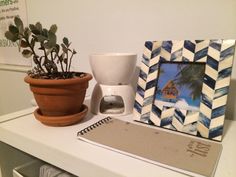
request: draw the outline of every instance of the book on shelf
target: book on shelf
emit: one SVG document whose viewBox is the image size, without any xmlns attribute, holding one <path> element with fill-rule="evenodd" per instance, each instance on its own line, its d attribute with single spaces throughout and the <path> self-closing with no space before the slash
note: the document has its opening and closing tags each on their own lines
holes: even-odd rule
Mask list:
<svg viewBox="0 0 236 177">
<path fill-rule="evenodd" d="M 193 176 L 204 176 L 208 177 L 213 176 L 222 150 L 222 144 L 216 142 L 195 137 L 172 132 L 168 132 L 156 127 L 149 127 L 121 120 L 115 118 L 107 117 L 78 132 L 78 139 L 95 145 L 127 155 L 132 157 L 179 172 Z"/>
</svg>

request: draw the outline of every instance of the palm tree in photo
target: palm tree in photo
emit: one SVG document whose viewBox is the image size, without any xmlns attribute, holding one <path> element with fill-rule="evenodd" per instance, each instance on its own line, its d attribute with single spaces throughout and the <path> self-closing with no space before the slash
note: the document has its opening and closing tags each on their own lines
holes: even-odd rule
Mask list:
<svg viewBox="0 0 236 177">
<path fill-rule="evenodd" d="M 165 73 L 164 69 L 159 66 L 158 75 L 157 79 L 158 77 L 157 82 L 156 93 L 159 94 L 161 94 L 161 88 L 159 86 L 158 81 L 159 83 L 158 79 L 159 79 L 161 75 Z"/>
<path fill-rule="evenodd" d="M 174 82 L 180 87 L 186 86 L 191 92 L 190 94 L 193 100 L 194 100 L 200 97 L 202 88 L 203 79 L 205 71 L 205 69 L 204 65 L 200 64 L 179 64 L 178 67 L 179 72 L 177 73 Z"/>
</svg>

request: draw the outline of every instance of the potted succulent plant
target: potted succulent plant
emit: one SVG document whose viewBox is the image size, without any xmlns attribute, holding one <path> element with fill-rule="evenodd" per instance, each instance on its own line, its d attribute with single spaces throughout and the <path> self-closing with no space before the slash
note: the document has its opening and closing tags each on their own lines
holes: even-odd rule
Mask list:
<svg viewBox="0 0 236 177">
<path fill-rule="evenodd" d="M 88 108 L 83 103 L 88 85 L 88 81 L 92 79 L 91 74 L 87 73 L 71 71 L 72 60 L 76 52 L 75 50 L 70 48 L 71 43 L 68 38 L 64 37 L 61 44 L 57 44 L 57 35 L 56 37 L 57 26 L 53 25 L 48 29 L 44 28 L 38 21 L 35 25 L 31 24 L 27 27 L 24 27 L 22 20 L 18 17 L 14 17 L 14 24 L 9 25 L 9 29 L 5 32 L 5 37 L 11 41 L 18 43 L 20 51 L 24 57 L 33 59 L 33 68 L 24 79 L 30 86 L 30 88 L 39 107 L 34 113 L 35 117 L 40 121 L 45 124 L 53 126 L 62 126 L 74 124 L 81 120 L 86 114 Z"/>
</svg>

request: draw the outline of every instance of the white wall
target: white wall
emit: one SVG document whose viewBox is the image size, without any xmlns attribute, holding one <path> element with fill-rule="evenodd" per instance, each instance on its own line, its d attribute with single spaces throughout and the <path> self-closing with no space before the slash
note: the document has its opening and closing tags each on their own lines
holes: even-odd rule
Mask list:
<svg viewBox="0 0 236 177">
<path fill-rule="evenodd" d="M 0 115 L 6 114 L 12 112 L 19 110 L 24 109 L 31 106 L 30 103 L 31 98 L 32 100 L 32 95 L 29 88 L 27 84 L 25 84 L 23 80 L 25 76 L 25 72 L 18 71 L 14 71 L 0 70 Z"/>
<path fill-rule="evenodd" d="M 75 69 L 88 72 L 91 72 L 88 60 L 89 54 L 107 52 L 133 52 L 138 53 L 140 62 L 144 46 L 144 41 L 149 40 L 174 39 L 199 39 L 236 38 L 236 0 L 200 0 L 196 1 L 184 0 L 179 0 L 175 1 L 171 0 L 101 0 L 98 1 L 94 0 L 40 0 L 27 0 L 29 24 L 38 21 L 47 26 L 54 23 L 58 25 L 59 29 L 58 33 L 60 37 L 65 35 L 71 39 L 73 47 L 79 52 L 75 60 Z M 236 105 L 233 99 L 230 101 L 228 117 L 236 116 Z M 236 80 L 236 69 L 233 70 L 233 79 Z M 91 92 L 95 82 L 93 79 L 89 91 Z M 3 94 L 10 94 L 8 91 Z M 236 83 L 232 82 L 234 86 Z"/>
</svg>

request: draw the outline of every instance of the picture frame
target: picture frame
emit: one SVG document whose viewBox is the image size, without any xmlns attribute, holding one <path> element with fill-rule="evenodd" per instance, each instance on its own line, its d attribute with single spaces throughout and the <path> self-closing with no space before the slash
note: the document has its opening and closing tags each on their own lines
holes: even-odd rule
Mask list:
<svg viewBox="0 0 236 177">
<path fill-rule="evenodd" d="M 235 46 L 235 40 L 213 39 L 215 40 L 177 40 L 155 41 L 146 41 L 138 81 L 134 107 L 134 120 L 148 124 L 189 134 L 196 136 L 218 141 L 222 141 L 223 128 L 227 96 L 229 89 Z M 167 73 L 160 76 L 161 70 Z M 184 81 L 183 76 L 187 76 Z M 198 74 L 195 73 L 201 70 Z M 193 94 L 195 90 L 195 97 Z M 166 88 L 160 88 L 165 86 Z"/>
<path fill-rule="evenodd" d="M 0 6 L 0 36 L 0 68 L 9 70 L 13 70 L 17 68 L 16 70 L 25 71 L 26 66 L 27 67 L 31 67 L 32 65 L 31 60 L 22 60 L 22 56 L 17 49 L 18 45 L 17 44 L 12 42 L 5 37 L 5 33 L 8 29 L 10 24 L 14 24 L 14 18 L 15 16 L 19 16 L 22 20 L 24 24 L 28 24 L 27 5 L 27 4 L 26 0 L 16 0 L 14 1 L 0 1 L 1 5 Z"/>
</svg>

